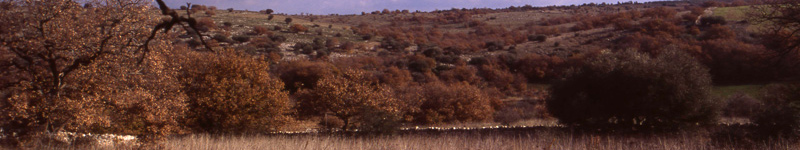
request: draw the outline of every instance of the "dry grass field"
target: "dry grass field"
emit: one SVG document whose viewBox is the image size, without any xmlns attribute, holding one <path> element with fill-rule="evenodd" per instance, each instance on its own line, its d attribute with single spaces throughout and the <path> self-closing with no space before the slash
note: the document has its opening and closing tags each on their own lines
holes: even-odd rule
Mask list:
<svg viewBox="0 0 800 150">
<path fill-rule="evenodd" d="M 487 132 L 483 133 L 475 132 L 449 133 L 421 133 L 387 136 L 365 137 L 334 136 L 328 135 L 282 135 L 260 136 L 225 136 L 219 137 L 203 135 L 195 135 L 163 141 L 164 149 L 220 150 L 249 149 L 378 149 L 400 150 L 427 149 L 452 150 L 473 149 L 578 149 L 708 149 L 736 149 L 741 147 L 718 147 L 701 133 L 681 133 L 657 135 L 631 135 L 627 136 L 613 135 L 571 134 L 567 131 L 540 131 L 536 132 L 509 133 L 499 132 Z M 798 149 L 800 145 L 793 143 L 779 140 L 753 145 L 755 149 Z"/>
</svg>

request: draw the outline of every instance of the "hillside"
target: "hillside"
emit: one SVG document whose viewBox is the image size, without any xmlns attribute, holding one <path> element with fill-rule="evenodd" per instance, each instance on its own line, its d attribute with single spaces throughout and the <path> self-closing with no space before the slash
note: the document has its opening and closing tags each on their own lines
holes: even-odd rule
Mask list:
<svg viewBox="0 0 800 150">
<path fill-rule="evenodd" d="M 800 7 L 796 0 L 768 2 L 739 0 L 723 1 L 702 0 L 646 2 L 590 3 L 578 5 L 535 7 L 528 5 L 494 9 L 484 8 L 455 8 L 428 12 L 386 9 L 347 15 L 285 14 L 268 9 L 259 11 L 224 9 L 198 4 L 169 9 L 161 0 L 154 7 L 152 2 L 132 0 L 79 2 L 71 0 L 30 1 L 0 1 L 0 95 L 0 147 L 44 149 L 82 145 L 105 145 L 117 143 L 132 149 L 153 149 L 194 145 L 243 145 L 267 141 L 282 141 L 283 147 L 292 147 L 316 139 L 323 148 L 332 143 L 343 149 L 365 148 L 342 143 L 396 142 L 393 148 L 409 144 L 424 149 L 446 149 L 447 145 L 427 145 L 427 141 L 459 140 L 463 143 L 481 143 L 485 149 L 502 149 L 506 140 L 517 149 L 534 147 L 548 149 L 556 143 L 565 149 L 618 149 L 663 147 L 667 149 L 772 148 L 796 148 L 800 114 L 798 84 L 800 80 L 800 20 L 795 17 Z M 368 148 L 387 147 L 379 143 L 363 145 Z M 462 138 L 475 135 L 481 138 Z"/>
</svg>

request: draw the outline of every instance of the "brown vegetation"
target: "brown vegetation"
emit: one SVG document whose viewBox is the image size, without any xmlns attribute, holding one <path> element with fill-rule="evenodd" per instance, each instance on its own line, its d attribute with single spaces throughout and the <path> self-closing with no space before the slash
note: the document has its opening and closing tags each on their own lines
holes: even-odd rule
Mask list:
<svg viewBox="0 0 800 150">
<path fill-rule="evenodd" d="M 550 98 L 547 102 L 548 109 L 553 116 L 559 119 L 560 123 L 570 126 L 589 128 L 614 128 L 639 130 L 648 129 L 667 129 L 672 130 L 699 125 L 707 125 L 716 123 L 715 110 L 718 106 L 709 98 L 708 90 L 711 84 L 709 72 L 689 55 L 673 50 L 651 58 L 646 54 L 633 51 L 626 51 L 604 54 L 592 59 L 575 74 L 568 77 L 552 88 Z"/>
<path fill-rule="evenodd" d="M 623 149 L 659 146 L 685 149 L 787 147 L 797 135 L 796 85 L 772 86 L 761 96 L 743 94 L 710 96 L 711 83 L 724 85 L 782 83 L 797 79 L 797 41 L 793 19 L 781 16 L 796 14 L 794 1 L 756 6 L 763 13 L 745 21 L 729 22 L 720 14 L 708 15 L 700 3 L 682 1 L 535 7 L 529 5 L 504 9 L 457 9 L 410 13 L 406 10 L 386 10 L 360 15 L 297 15 L 273 14 L 270 8 L 259 13 L 248 11 L 216 11 L 215 6 L 193 5 L 186 11 L 173 11 L 159 0 L 162 16 L 154 16 L 148 3 L 124 0 L 114 3 L 91 1 L 85 4 L 67 0 L 43 1 L 0 1 L 0 91 L 0 143 L 37 149 L 36 145 L 57 145 L 87 143 L 78 141 L 60 142 L 53 134 L 128 134 L 140 137 L 145 149 L 164 137 L 173 137 L 172 141 L 207 139 L 174 137 L 187 134 L 240 135 L 274 134 L 289 131 L 347 132 L 351 135 L 382 133 L 396 136 L 340 137 L 326 138 L 320 145 L 347 143 L 342 149 L 393 147 L 377 144 L 353 147 L 352 143 L 371 141 L 413 144 L 415 140 L 436 141 L 435 137 L 448 137 L 450 133 L 430 130 L 417 131 L 417 127 L 516 125 L 514 129 L 490 129 L 455 135 L 443 140 L 462 140 L 473 148 L 497 149 L 516 148 L 598 148 Z M 574 135 L 559 131 L 547 132 L 554 135 L 539 136 L 539 129 L 581 131 L 576 127 L 634 134 L 615 135 L 603 134 Z M 698 135 L 636 135 L 645 129 L 685 129 Z M 307 140 L 306 135 L 245 138 L 256 141 Z M 717 113 L 740 120 L 739 125 L 723 126 L 714 119 Z M 517 128 L 542 119 L 550 121 L 547 127 Z M 480 144 L 482 139 L 456 137 L 488 134 L 491 141 Z M 746 3 L 709 2 L 702 5 L 720 7 Z M 580 137 L 576 145 L 562 141 L 568 136 Z M 204 142 L 217 143 L 241 140 L 227 138 Z M 448 149 L 435 145 L 423 145 L 420 149 Z M 551 128 L 558 125 L 549 117 L 556 117 L 564 127 Z M 495 145 L 499 141 L 513 141 L 506 145 Z M 751 30 L 757 26 L 765 26 L 762 31 Z M 435 135 L 415 136 L 423 132 Z"/>
<path fill-rule="evenodd" d="M 184 125 L 200 133 L 221 133 L 230 134 L 253 133 L 268 131 L 277 131 L 281 125 L 291 119 L 287 115 L 290 111 L 288 92 L 283 90 L 284 86 L 281 81 L 272 77 L 268 72 L 268 63 L 255 60 L 234 52 L 222 51 L 216 54 L 197 52 L 190 52 L 183 64 L 180 77 L 183 87 L 183 91 L 189 98 L 188 113 Z"/>
<path fill-rule="evenodd" d="M 352 123 L 361 123 L 362 126 L 372 126 L 378 123 L 392 122 L 394 120 L 399 120 L 399 112 L 396 100 L 393 96 L 392 92 L 388 87 L 376 86 L 369 82 L 367 73 L 360 70 L 346 70 L 340 75 L 328 76 L 321 78 L 313 89 L 298 92 L 298 98 L 297 107 L 299 112 L 303 115 L 321 115 L 329 113 L 343 121 L 342 131 L 347 131 Z M 379 115 L 379 120 L 370 120 Z"/>
<path fill-rule="evenodd" d="M 146 26 L 154 22 L 147 15 L 146 9 L 140 9 L 150 4 L 123 1 L 126 5 L 116 5 L 101 3 L 94 3 L 92 8 L 84 8 L 73 2 L 60 0 L 43 2 L 18 2 L 22 5 L 0 12 L 0 17 L 4 31 L 0 33 L 0 40 L 4 43 L 0 48 L 3 59 L 10 61 L 3 64 L 1 93 L 10 92 L 1 96 L 0 111 L 3 115 L 1 121 L 4 136 L 11 132 L 18 133 L 2 140 L 19 140 L 10 143 L 25 145 L 49 132 L 68 131 L 93 131 L 99 128 L 112 132 L 141 135 L 145 138 L 153 139 L 180 131 L 178 121 L 185 109 L 185 95 L 180 94 L 175 74 L 175 64 L 170 63 L 168 58 L 177 55 L 172 51 L 179 49 L 168 43 L 166 37 L 158 36 L 149 47 L 155 49 L 150 56 L 137 63 L 136 45 L 145 39 L 150 29 Z M 52 7 L 58 7 L 60 11 L 51 11 Z"/>
<path fill-rule="evenodd" d="M 297 33 L 301 32 L 305 32 L 309 30 L 304 26 L 299 24 L 294 24 L 290 26 L 290 31 Z"/>
</svg>

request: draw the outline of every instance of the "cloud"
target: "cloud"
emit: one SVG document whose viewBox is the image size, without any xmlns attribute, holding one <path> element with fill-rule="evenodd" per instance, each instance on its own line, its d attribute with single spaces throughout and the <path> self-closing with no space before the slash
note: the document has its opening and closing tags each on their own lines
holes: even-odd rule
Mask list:
<svg viewBox="0 0 800 150">
<path fill-rule="evenodd" d="M 438 9 L 442 10 L 453 8 L 503 8 L 511 6 L 519 6 L 528 4 L 536 6 L 564 5 L 590 3 L 591 2 L 599 3 L 603 2 L 610 3 L 615 3 L 620 0 L 187 0 L 183 1 L 165 1 L 170 7 L 177 7 L 184 5 L 188 2 L 195 4 L 211 5 L 216 6 L 221 9 L 232 8 L 243 10 L 257 10 L 272 9 L 280 13 L 297 14 L 302 13 L 325 14 L 357 14 L 361 12 L 368 12 L 385 9 L 396 10 L 415 10 L 430 11 Z M 652 0 L 643 0 L 646 1 L 654 1 Z"/>
</svg>

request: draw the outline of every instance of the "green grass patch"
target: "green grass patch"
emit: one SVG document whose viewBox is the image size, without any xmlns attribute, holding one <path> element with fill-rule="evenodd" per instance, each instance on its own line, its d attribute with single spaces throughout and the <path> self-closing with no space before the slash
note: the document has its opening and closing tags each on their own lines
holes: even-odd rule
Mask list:
<svg viewBox="0 0 800 150">
<path fill-rule="evenodd" d="M 738 7 L 727 7 L 717 8 L 713 10 L 713 15 L 711 16 L 721 16 L 726 18 L 727 20 L 732 21 L 739 21 L 746 20 L 748 16 L 747 17 L 747 12 L 751 10 L 751 6 L 740 6 Z"/>
<path fill-rule="evenodd" d="M 726 98 L 734 94 L 739 93 L 743 93 L 748 95 L 752 97 L 757 97 L 762 89 L 767 85 L 732 85 L 730 86 L 714 86 L 711 93 L 716 96 L 720 96 L 722 98 Z"/>
</svg>

